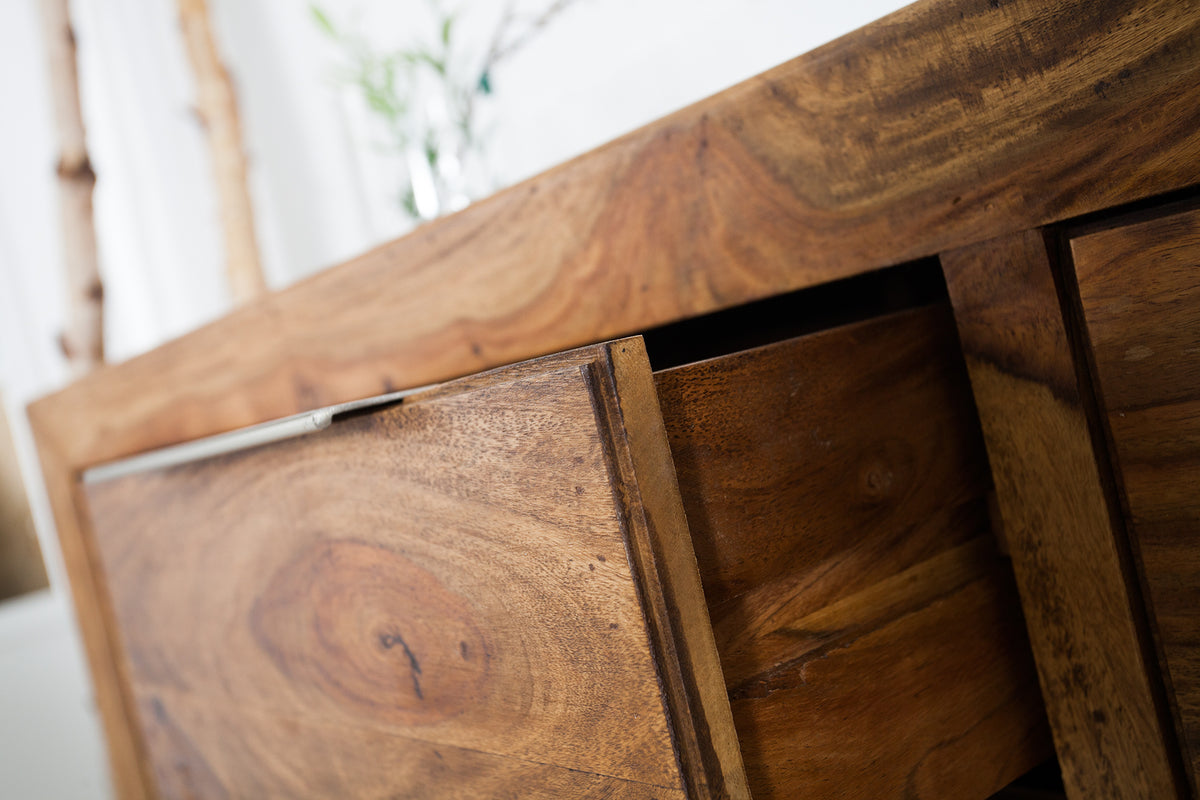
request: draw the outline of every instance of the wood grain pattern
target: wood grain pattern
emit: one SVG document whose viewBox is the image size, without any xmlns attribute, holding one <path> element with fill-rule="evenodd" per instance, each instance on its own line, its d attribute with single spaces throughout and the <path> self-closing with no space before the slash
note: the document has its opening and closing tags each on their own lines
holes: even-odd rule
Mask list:
<svg viewBox="0 0 1200 800">
<path fill-rule="evenodd" d="M 949 308 L 933 306 L 666 371 L 655 376 L 754 797 L 986 797 L 1050 754 L 1049 736 L 1007 563 L 997 557 L 987 526 L 985 496 L 990 480 Z"/>
<path fill-rule="evenodd" d="M 1148 655 L 1139 598 L 1130 593 L 1131 566 L 1122 559 L 1089 429 L 1046 243 L 1039 232 L 1028 232 L 949 252 L 942 257 L 997 491 L 997 496 L 1066 788 L 1072 798 L 1133 798 L 1182 796 L 1169 754 L 1172 739 L 1160 709 L 1156 707 L 1154 665 Z"/>
<path fill-rule="evenodd" d="M 613 454 L 619 496 L 635 490 L 656 500 L 641 505 L 642 515 L 626 515 L 631 556 L 643 589 L 642 596 L 660 670 L 678 678 L 665 681 L 664 689 L 672 716 L 681 762 L 698 794 L 735 798 L 750 798 L 739 740 L 733 724 L 707 603 L 704 594 L 655 386 L 642 339 L 618 341 L 605 349 L 609 390 L 595 393 L 608 402 L 605 417 L 610 429 L 608 440 L 629 445 L 626 456 L 618 446 Z"/>
<path fill-rule="evenodd" d="M 45 400 L 38 409 L 40 436 L 51 436 L 73 466 L 97 462 L 330 404 L 458 376 L 842 277 L 1200 182 L 1200 15 L 1194 5 L 1168 0 L 1093 3 L 1080 0 L 996 3 L 927 0 L 557 168 Z"/>
<path fill-rule="evenodd" d="M 456 392 L 446 388 L 393 408 L 340 421 L 323 432 L 227 456 L 86 486 L 100 564 L 110 590 L 128 690 L 134 699 L 158 789 L 164 796 L 312 796 L 306 785 L 335 787 L 341 797 L 401 792 L 406 796 L 562 796 L 747 797 L 736 740 L 687 535 L 661 421 L 638 388 L 652 386 L 644 351 L 638 339 L 547 358 L 534 369 L 501 370 Z"/>
<path fill-rule="evenodd" d="M 747 771 L 757 798 L 828 797 L 985 798 L 1039 762 L 1051 751 L 1040 704 L 1036 702 L 1035 679 L 1026 652 L 1016 597 L 994 555 L 978 564 L 966 583 L 927 603 L 918 603 L 889 619 L 846 631 L 841 624 L 857 610 L 873 608 L 874 598 L 855 599 L 833 611 L 825 621 L 833 625 L 811 629 L 812 639 L 825 638 L 826 645 L 799 655 L 771 682 L 735 692 L 731 697 L 737 726 L 745 742 Z M 796 620 L 801 630 L 809 620 Z"/>
<path fill-rule="evenodd" d="M 43 438 L 37 438 L 38 454 L 49 502 L 53 510 L 63 563 L 70 582 L 71 595 L 82 642 L 87 653 L 96 705 L 103 727 L 115 795 L 122 800 L 141 800 L 152 797 L 152 772 L 137 726 L 132 698 L 121 676 L 120 652 L 102 569 L 96 559 L 87 502 L 78 479 L 78 470 L 62 461 L 62 455 Z"/>
<path fill-rule="evenodd" d="M 1200 211 L 1189 210 L 1076 238 L 1071 243 L 1079 290 L 1099 386 L 1115 448 L 1115 461 L 1142 567 L 1180 727 L 1180 735 L 1192 773 L 1193 786 L 1200 781 L 1200 548 L 1196 545 L 1200 527 Z"/>
<path fill-rule="evenodd" d="M 427 795 L 468 800 L 487 797 L 610 798 L 617 800 L 666 800 L 679 797 L 679 791 L 535 762 L 521 761 L 484 752 L 386 736 L 343 726 L 322 725 L 310 719 L 288 719 L 214 705 L 180 693 L 160 692 L 141 697 L 141 713 L 152 748 L 182 753 L 187 773 L 163 765 L 156 775 L 164 797 L 226 798 L 231 797 L 346 797 L 349 785 L 362 797 L 396 797 L 396 775 L 402 775 L 415 786 L 427 787 Z M 235 729 L 245 746 L 204 753 L 205 762 L 181 731 L 207 741 L 219 740 Z M 279 741 L 305 741 L 304 750 L 280 751 Z M 235 793 L 226 788 L 229 782 L 239 787 Z"/>
<path fill-rule="evenodd" d="M 1200 259 L 1200 210 L 1185 210 L 1136 224 L 1119 226 L 1073 239 L 1071 247 L 1087 329 L 1106 406 L 1110 415 L 1146 407 L 1188 403 L 1200 399 L 1200 281 L 1195 272 Z"/>
<path fill-rule="evenodd" d="M 735 599 L 754 618 L 769 614 L 770 601 L 755 605 L 746 595 L 756 589 L 772 595 L 779 580 L 791 580 L 798 568 L 824 562 L 849 549 L 856 555 L 813 578 L 805 592 L 811 611 L 974 536 L 974 522 L 983 519 L 983 497 L 989 485 L 986 461 L 948 307 L 929 307 L 655 374 L 697 555 L 705 566 L 703 573 L 709 604 L 716 610 Z"/>
<path fill-rule="evenodd" d="M 923 0 L 879 22 L 349 263 L 238 311 L 227 318 L 125 364 L 103 370 L 31 407 L 30 412 L 119 782 L 136 786 L 144 768 L 121 720 L 133 714 L 131 698 L 122 699 L 90 559 L 86 518 L 72 498 L 79 471 L 105 461 L 325 405 L 457 375 L 723 308 L 1200 182 L 1197 9 L 1173 0 L 1138 2 Z"/>
</svg>

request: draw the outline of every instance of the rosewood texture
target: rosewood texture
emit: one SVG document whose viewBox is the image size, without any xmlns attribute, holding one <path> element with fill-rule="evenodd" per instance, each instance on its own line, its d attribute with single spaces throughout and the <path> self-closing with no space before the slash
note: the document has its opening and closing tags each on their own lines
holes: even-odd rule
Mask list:
<svg viewBox="0 0 1200 800">
<path fill-rule="evenodd" d="M 1049 736 L 1008 563 L 997 556 L 988 528 L 985 495 L 991 483 L 949 307 L 933 306 L 657 373 L 656 380 L 754 797 L 758 798 L 986 797 L 1050 755 Z"/>
<path fill-rule="evenodd" d="M 1066 788 L 1071 798 L 1164 798 L 1181 796 L 1169 757 L 1173 739 L 1156 704 L 1154 664 L 1148 657 L 1139 596 L 1131 587 L 1133 568 L 1123 557 L 1088 423 L 1046 241 L 1033 230 L 946 253 L 942 258 L 995 482 L 999 507 Z"/>
<path fill-rule="evenodd" d="M 747 797 L 737 743 L 647 362 L 638 339 L 542 359 L 534 368 L 500 370 L 457 391 L 452 386 L 389 409 L 339 421 L 326 431 L 214 459 L 87 485 L 98 560 L 112 600 L 112 627 L 120 641 L 123 685 L 134 705 L 158 792 L 167 797 L 370 795 L 425 797 L 574 796 Z"/>
<path fill-rule="evenodd" d="M 1194 785 L 1200 777 L 1200 439 L 1200 211 L 1190 210 L 1075 238 L 1071 244 L 1081 300 L 1101 395 L 1107 414 L 1133 537 L 1138 547 L 1150 601 Z"/>
<path fill-rule="evenodd" d="M 133 699 L 122 695 L 88 520 L 76 484 L 80 471 L 102 462 L 324 405 L 437 380 L 689 317 L 1200 183 L 1200 17 L 1194 3 L 1160 0 L 1141 2 L 923 0 L 887 18 L 455 215 L 251 306 L 128 363 L 104 369 L 31 407 L 30 415 L 122 796 L 136 797 L 149 780 L 139 739 L 133 734 Z"/>
</svg>

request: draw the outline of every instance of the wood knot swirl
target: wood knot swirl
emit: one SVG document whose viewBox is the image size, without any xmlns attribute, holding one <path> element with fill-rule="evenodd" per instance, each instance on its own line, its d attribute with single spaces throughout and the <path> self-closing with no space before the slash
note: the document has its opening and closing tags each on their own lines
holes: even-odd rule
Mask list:
<svg viewBox="0 0 1200 800">
<path fill-rule="evenodd" d="M 253 607 L 251 625 L 256 640 L 287 678 L 329 697 L 356 713 L 409 725 L 434 723 L 460 714 L 471 705 L 481 703 L 487 692 L 491 646 L 476 624 L 470 603 L 444 586 L 435 575 L 400 554 L 358 540 L 321 541 L 279 569 Z"/>
<path fill-rule="evenodd" d="M 867 505 L 889 504 L 899 500 L 908 494 L 915 477 L 915 456 L 912 446 L 903 440 L 892 438 L 879 443 L 871 452 L 864 454 L 859 472 L 858 487 L 859 501 Z"/>
</svg>

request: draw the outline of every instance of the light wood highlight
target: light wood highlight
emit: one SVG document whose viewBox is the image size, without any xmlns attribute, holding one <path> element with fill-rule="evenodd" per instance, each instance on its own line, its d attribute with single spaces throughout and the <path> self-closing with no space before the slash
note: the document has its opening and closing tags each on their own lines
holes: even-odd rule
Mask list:
<svg viewBox="0 0 1200 800">
<path fill-rule="evenodd" d="M 1155 664 L 1147 661 L 1140 600 L 1129 588 L 1132 566 L 1123 560 L 1088 425 L 1046 241 L 1033 230 L 943 254 L 942 258 L 997 491 L 997 498 L 1064 780 L 1070 798 L 1162 798 L 1182 796 L 1168 756 L 1171 739 L 1154 700 Z"/>
<path fill-rule="evenodd" d="M 62 260 L 67 290 L 67 309 L 65 325 L 59 339 L 60 347 L 75 375 L 84 375 L 105 362 L 104 331 L 104 296 L 94 218 L 93 199 L 96 176 L 88 154 L 80 91 L 75 32 L 71 20 L 69 0 L 46 0 L 40 4 L 54 110 L 55 131 L 58 148 L 57 166 Z"/>
<path fill-rule="evenodd" d="M 312 796 L 303 783 L 333 787 L 343 796 L 388 792 L 415 797 L 500 796 L 518 786 L 524 797 L 595 796 L 748 798 L 733 726 L 647 362 L 639 339 L 559 355 L 443 389 L 384 410 L 335 422 L 327 431 L 217 458 L 86 486 L 99 565 L 112 601 L 112 628 L 120 638 L 122 680 L 133 699 L 158 790 L 165 796 Z M 366 753 L 392 753 L 376 763 Z"/>
<path fill-rule="evenodd" d="M 1052 748 L 1008 563 L 999 557 L 987 526 L 985 495 L 991 484 L 949 307 L 932 306 L 657 373 L 656 379 L 749 776 L 755 798 L 986 797 L 1049 756 Z"/>
<path fill-rule="evenodd" d="M 1200 316 L 1200 211 L 1193 209 L 1082 236 L 1070 243 L 1099 388 L 1115 448 L 1115 461 L 1141 563 L 1179 725 L 1180 737 L 1195 785 L 1200 779 L 1200 542 Z"/>
<path fill-rule="evenodd" d="M 180 27 L 195 83 L 196 114 L 207 134 L 225 249 L 225 270 L 232 303 L 236 306 L 260 296 L 267 290 L 254 225 L 254 212 L 249 189 L 241 123 L 234 84 L 222 59 L 217 44 L 207 0 L 177 0 Z"/>
</svg>

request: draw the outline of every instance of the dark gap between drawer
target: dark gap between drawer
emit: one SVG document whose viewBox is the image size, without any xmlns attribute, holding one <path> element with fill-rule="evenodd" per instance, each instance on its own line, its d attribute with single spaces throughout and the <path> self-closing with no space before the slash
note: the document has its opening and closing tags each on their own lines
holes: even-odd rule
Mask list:
<svg viewBox="0 0 1200 800">
<path fill-rule="evenodd" d="M 643 334 L 652 370 L 657 371 L 719 356 L 928 304 L 949 301 L 941 267 L 935 257 L 919 260 L 757 301 L 647 330 Z"/>
</svg>

